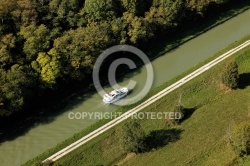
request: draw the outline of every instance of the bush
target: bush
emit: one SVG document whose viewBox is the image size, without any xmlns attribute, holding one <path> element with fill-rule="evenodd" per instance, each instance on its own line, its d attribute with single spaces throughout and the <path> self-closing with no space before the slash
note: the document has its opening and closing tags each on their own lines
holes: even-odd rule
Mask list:
<svg viewBox="0 0 250 166">
<path fill-rule="evenodd" d="M 232 138 L 231 143 L 232 147 L 236 154 L 240 156 L 248 155 L 250 152 L 250 123 L 246 122 L 242 123 L 241 123 L 233 127 L 232 135 L 231 140 Z"/>
<path fill-rule="evenodd" d="M 226 66 L 222 73 L 222 78 L 221 76 L 222 82 L 222 83 L 228 87 L 228 88 L 232 89 L 236 89 L 238 86 L 238 81 L 239 77 L 238 70 L 238 66 L 236 62 L 234 61 L 236 60 L 231 60 L 233 61 L 229 61 Z"/>
<path fill-rule="evenodd" d="M 177 125 L 181 122 L 179 121 L 182 120 L 184 117 L 184 107 L 181 105 L 177 105 L 179 106 L 175 106 L 173 112 L 175 113 L 179 113 L 181 115 L 180 119 L 176 119 L 173 118 L 169 116 L 165 121 L 166 125 L 169 127 L 176 125 Z"/>
<path fill-rule="evenodd" d="M 139 123 L 135 121 L 129 121 L 129 122 L 124 124 L 121 129 L 122 140 L 121 140 L 123 147 L 126 152 L 134 152 L 136 153 L 142 151 L 144 148 L 144 142 L 143 142 L 145 137 L 145 133 L 142 129 Z"/>
</svg>

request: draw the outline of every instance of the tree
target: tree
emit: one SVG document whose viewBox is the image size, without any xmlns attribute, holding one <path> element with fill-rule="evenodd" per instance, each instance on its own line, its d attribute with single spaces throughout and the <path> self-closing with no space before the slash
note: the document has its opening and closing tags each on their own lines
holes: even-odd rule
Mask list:
<svg viewBox="0 0 250 166">
<path fill-rule="evenodd" d="M 187 7 L 191 9 L 189 10 L 195 10 L 198 14 L 203 15 L 206 11 L 206 10 L 209 6 L 210 5 L 216 4 L 217 5 L 225 3 L 229 1 L 230 0 L 197 0 L 199 1 L 195 0 L 187 0 Z"/>
<path fill-rule="evenodd" d="M 18 18 L 17 14 L 16 13 L 18 8 L 17 3 L 17 1 L 7 0 L 0 0 L 0 33 L 0 38 L 2 34 L 8 33 L 16 31 L 15 27 L 17 27 L 14 25 L 18 24 L 17 18 Z"/>
<path fill-rule="evenodd" d="M 27 100 L 31 99 L 34 94 L 32 91 L 36 83 L 36 79 L 34 73 L 30 72 L 32 71 L 29 67 L 25 66 L 21 66 L 17 64 L 14 65 L 10 67 L 12 68 L 6 71 L 1 71 L 0 86 L 0 93 L 5 100 L 6 98 L 5 105 L 8 109 L 9 110 L 14 111 L 18 111 L 22 109 L 24 105 Z"/>
<path fill-rule="evenodd" d="M 143 15 L 145 11 L 147 6 L 149 6 L 150 2 L 150 0 L 121 0 L 123 8 L 124 8 L 126 12 L 133 13 L 135 15 L 139 16 L 143 16 Z"/>
<path fill-rule="evenodd" d="M 54 84 L 56 83 L 56 79 L 61 75 L 61 65 L 59 60 L 59 56 L 51 50 L 48 54 L 44 52 L 41 52 L 39 53 L 36 61 L 37 61 L 41 68 L 40 75 L 42 80 L 46 83 L 50 85 Z M 36 64 L 33 64 L 34 69 L 35 69 L 34 65 Z"/>
<path fill-rule="evenodd" d="M 8 49 L 7 50 L 6 46 L 2 46 L 4 47 L 0 47 L 0 68 L 6 67 L 5 66 L 10 64 L 12 61 L 13 60 Z"/>
<path fill-rule="evenodd" d="M 87 74 L 91 73 L 94 62 L 97 56 L 112 43 L 113 43 L 111 27 L 111 25 L 106 22 L 97 23 L 95 22 L 90 22 L 87 27 L 82 28 L 78 28 L 75 30 L 71 30 L 69 31 L 59 38 L 55 39 L 53 48 L 56 53 L 61 57 L 60 61 L 61 61 L 63 72 L 64 70 L 64 76 L 68 76 L 73 79 L 82 80 L 85 76 Z"/>
<path fill-rule="evenodd" d="M 128 38 L 127 33 L 127 24 L 124 23 L 124 17 L 119 17 L 121 18 L 117 18 L 113 20 L 112 19 L 111 26 L 113 32 L 114 38 L 118 41 L 115 41 L 121 44 L 123 44 L 127 43 Z"/>
<path fill-rule="evenodd" d="M 181 0 L 172 1 L 160 0 L 153 0 L 153 4 L 149 11 L 147 13 L 146 11 L 145 18 L 146 20 L 151 23 L 158 28 L 158 31 L 161 30 L 161 32 L 172 29 L 178 25 L 184 15 L 185 15 L 183 11 L 184 11 L 185 5 L 183 1 Z"/>
<path fill-rule="evenodd" d="M 82 12 L 86 13 L 87 20 L 88 19 L 92 21 L 98 21 L 111 20 L 115 18 L 116 17 L 116 13 L 115 11 L 117 10 L 115 0 L 85 0 L 85 2 L 84 7 Z"/>
<path fill-rule="evenodd" d="M 154 36 L 154 34 L 152 30 L 149 25 L 149 22 L 147 21 L 142 17 L 135 16 L 133 13 L 125 12 L 124 12 L 122 17 L 114 20 L 112 22 L 112 29 L 114 33 L 114 34 L 118 40 L 117 42 L 119 42 L 122 44 L 128 43 L 128 42 L 132 43 L 136 45 L 143 45 L 145 41 L 146 41 Z"/>
<path fill-rule="evenodd" d="M 134 17 L 129 27 L 130 27 L 128 31 L 128 35 L 130 36 L 130 41 L 134 44 L 139 44 L 137 43 L 143 42 L 152 37 L 152 33 L 149 32 L 147 26 L 145 25 L 146 23 L 143 18 Z"/>
<path fill-rule="evenodd" d="M 125 150 L 125 151 L 130 152 L 134 152 L 136 153 L 140 151 L 144 148 L 144 144 L 143 143 L 145 136 L 145 134 L 141 127 L 139 123 L 135 121 L 134 121 L 127 123 L 123 125 L 121 130 L 122 132 L 122 144 Z"/>
<path fill-rule="evenodd" d="M 18 0 L 17 2 L 20 9 L 19 13 L 20 13 L 22 24 L 22 26 L 27 26 L 31 23 L 35 23 L 39 20 L 37 20 L 38 15 L 37 10 L 36 10 L 34 5 L 34 1 L 30 0 Z"/>
<path fill-rule="evenodd" d="M 11 55 L 11 51 L 15 46 L 15 42 L 16 38 L 12 35 L 14 34 L 8 34 L 4 35 L 0 41 L 0 68 L 2 68 L 6 66 L 9 66 L 13 61 L 13 57 Z"/>
<path fill-rule="evenodd" d="M 233 127 L 232 136 L 231 145 L 236 154 L 240 156 L 246 155 L 250 154 L 250 123 L 248 122 L 241 122 L 241 123 Z"/>
<path fill-rule="evenodd" d="M 222 73 L 221 77 L 222 83 L 228 87 L 228 88 L 235 89 L 238 87 L 238 81 L 239 77 L 238 70 L 238 66 L 235 60 L 231 60 L 233 61 L 228 62 L 223 72 Z"/>
<path fill-rule="evenodd" d="M 51 22 L 52 26 L 62 27 L 68 29 L 71 27 L 75 27 L 79 19 L 81 19 L 82 18 L 77 18 L 77 15 L 79 11 L 82 7 L 83 3 L 82 1 L 74 0 L 53 0 L 49 2 L 49 11 L 47 19 Z"/>
<path fill-rule="evenodd" d="M 46 26 L 42 24 L 38 27 L 34 24 L 29 25 L 29 26 L 21 28 L 20 34 L 26 39 L 23 49 L 25 54 L 26 54 L 26 60 L 30 61 L 35 59 L 35 58 L 39 52 L 43 52 L 48 50 L 50 46 L 50 33 Z"/>
</svg>

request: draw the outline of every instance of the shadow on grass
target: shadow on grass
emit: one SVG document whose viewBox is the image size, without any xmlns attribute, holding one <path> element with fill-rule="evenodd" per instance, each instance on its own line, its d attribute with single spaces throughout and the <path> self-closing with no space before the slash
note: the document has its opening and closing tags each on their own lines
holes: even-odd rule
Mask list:
<svg viewBox="0 0 250 166">
<path fill-rule="evenodd" d="M 244 74 L 240 74 L 239 77 L 239 89 L 244 89 L 248 86 L 250 86 L 250 73 L 242 73 Z"/>
<path fill-rule="evenodd" d="M 176 129 L 163 129 L 161 130 L 155 130 L 151 131 L 149 135 L 145 137 L 144 141 L 145 149 L 144 148 L 143 152 L 148 152 L 154 149 L 158 149 L 163 147 L 169 143 L 172 142 L 174 142 L 180 139 L 180 135 L 183 131 L 184 130 Z"/>
<path fill-rule="evenodd" d="M 189 108 L 183 108 L 183 110 L 184 116 L 182 120 L 181 118 L 179 122 L 181 123 L 187 119 L 189 119 L 193 114 L 199 107 L 200 106 L 195 106 L 197 107 Z"/>
</svg>

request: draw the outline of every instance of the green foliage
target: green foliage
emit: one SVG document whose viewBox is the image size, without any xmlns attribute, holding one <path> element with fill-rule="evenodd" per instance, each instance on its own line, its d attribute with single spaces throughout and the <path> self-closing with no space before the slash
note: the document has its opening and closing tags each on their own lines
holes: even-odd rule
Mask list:
<svg viewBox="0 0 250 166">
<path fill-rule="evenodd" d="M 29 24 L 38 22 L 38 14 L 39 14 L 37 9 L 36 8 L 36 7 L 32 1 L 33 0 L 21 0 L 17 1 L 18 6 L 16 11 L 19 16 L 20 18 L 21 16 L 21 26 L 28 26 Z"/>
<path fill-rule="evenodd" d="M 222 81 L 223 84 L 232 89 L 234 89 L 238 87 L 238 81 L 239 77 L 238 70 L 238 66 L 236 62 L 236 61 L 232 60 L 234 61 L 231 61 L 226 65 L 221 77 Z"/>
<path fill-rule="evenodd" d="M 3 36 L 0 42 L 0 68 L 3 68 L 13 63 L 13 57 L 11 55 L 11 50 L 15 47 L 15 43 L 16 39 L 13 35 L 14 34 L 7 34 Z"/>
<path fill-rule="evenodd" d="M 29 94 L 32 93 L 30 87 L 34 86 L 36 80 L 35 79 L 35 74 L 31 73 L 29 68 L 24 66 L 21 66 L 16 64 L 12 66 L 10 70 L 4 71 L 2 69 L 1 74 L 1 82 L 0 80 L 1 86 L 0 93 L 5 100 L 6 98 L 6 100 L 4 104 L 11 110 L 21 110 L 24 104 L 24 101 L 28 99 L 33 95 Z"/>
<path fill-rule="evenodd" d="M 130 39 L 130 42 L 134 44 L 136 44 L 142 41 L 144 41 L 148 38 L 152 37 L 154 35 L 150 34 L 149 29 L 145 28 L 147 27 L 146 25 L 147 23 L 143 18 L 135 16 L 131 13 L 124 13 L 123 18 L 124 18 L 124 22 L 127 23 L 128 28 L 128 32 L 127 33 Z"/>
<path fill-rule="evenodd" d="M 164 30 L 176 27 L 184 15 L 183 11 L 185 6 L 184 2 L 181 0 L 172 1 L 158 0 L 154 0 L 153 3 L 152 7 L 150 9 L 146 14 L 145 19 L 153 24 L 153 25 L 161 30 Z"/>
<path fill-rule="evenodd" d="M 121 3 L 126 12 L 133 13 L 133 14 L 138 16 L 142 16 L 146 10 L 147 4 L 150 5 L 151 5 L 149 0 L 121 0 Z"/>
<path fill-rule="evenodd" d="M 82 10 L 86 13 L 86 17 L 91 20 L 94 21 L 111 20 L 115 18 L 116 16 L 116 12 L 115 14 L 116 7 L 114 1 L 116 0 L 98 0 L 100 1 L 92 0 L 85 0 L 84 9 Z"/>
<path fill-rule="evenodd" d="M 19 11 L 18 13 L 17 8 L 18 6 L 16 1 L 8 0 L 0 0 L 0 33 L 0 37 L 5 34 L 8 33 L 15 31 L 14 27 L 16 26 L 14 25 L 18 23 Z"/>
<path fill-rule="evenodd" d="M 2 68 L 7 65 L 11 63 L 12 62 L 12 58 L 9 51 L 6 47 L 7 46 L 3 46 L 2 48 L 1 46 L 0 53 L 0 67 Z"/>
<path fill-rule="evenodd" d="M 35 58 L 39 52 L 43 51 L 47 51 L 45 50 L 49 49 L 50 43 L 50 35 L 49 31 L 46 27 L 45 25 L 41 24 L 40 26 L 36 27 L 35 24 L 32 24 L 28 26 L 21 29 L 20 33 L 26 40 L 23 48 L 25 53 L 27 57 L 27 60 L 31 60 Z"/>
<path fill-rule="evenodd" d="M 54 84 L 56 83 L 56 79 L 60 76 L 61 66 L 61 65 L 58 59 L 60 58 L 51 50 L 51 51 L 47 53 L 41 52 L 39 53 L 36 61 L 37 61 L 41 69 L 40 73 L 41 77 L 41 79 L 45 82 L 49 84 Z M 34 63 L 33 66 L 35 65 Z"/>
<path fill-rule="evenodd" d="M 111 33 L 111 26 L 107 22 L 97 23 L 92 23 L 88 24 L 88 26 L 84 28 L 79 28 L 75 30 L 71 30 L 62 37 L 58 38 L 54 41 L 54 52 L 62 57 L 60 60 L 63 65 L 64 74 L 74 79 L 80 80 L 84 78 L 84 74 L 91 72 L 94 63 L 95 55 L 99 55 L 112 41 Z"/>
<path fill-rule="evenodd" d="M 209 6 L 212 5 L 216 4 L 217 5 L 225 3 L 226 3 L 230 0 L 198 0 L 200 1 L 194 0 L 188 0 L 187 3 L 187 4 L 191 11 L 192 10 L 196 10 L 199 14 L 203 15 L 204 14 L 204 10 L 205 12 Z"/>
<path fill-rule="evenodd" d="M 232 136 L 231 145 L 236 154 L 240 156 L 246 155 L 250 154 L 250 123 L 248 122 L 243 122 L 233 127 Z"/>
<path fill-rule="evenodd" d="M 82 4 L 83 2 L 76 0 L 59 0 L 61 1 L 55 0 L 53 0 L 49 2 L 48 7 L 49 5 L 48 10 L 49 14 L 48 14 L 47 18 L 50 22 L 51 20 L 53 24 L 52 26 L 62 26 L 65 28 L 75 27 L 80 18 L 77 15 L 83 4 Z"/>
<path fill-rule="evenodd" d="M 173 115 L 175 116 L 169 115 L 165 121 L 165 123 L 167 126 L 168 127 L 174 126 L 179 124 L 181 119 L 185 118 L 184 117 L 184 107 L 182 105 L 178 105 L 176 106 L 175 106 L 173 111 L 171 111 L 175 114 Z M 179 119 L 174 119 L 177 118 Z M 179 116 L 180 114 L 180 118 Z"/>
<path fill-rule="evenodd" d="M 122 140 L 121 140 L 123 147 L 126 152 L 134 152 L 136 153 L 142 150 L 144 147 L 143 141 L 145 136 L 145 132 L 142 129 L 139 123 L 135 121 L 131 121 L 131 122 L 126 123 L 122 126 L 121 130 L 122 134 Z"/>
</svg>

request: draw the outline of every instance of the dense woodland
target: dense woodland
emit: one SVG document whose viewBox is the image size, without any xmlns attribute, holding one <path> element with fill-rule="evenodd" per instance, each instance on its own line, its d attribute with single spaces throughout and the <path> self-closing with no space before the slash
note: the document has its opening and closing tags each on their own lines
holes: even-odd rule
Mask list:
<svg viewBox="0 0 250 166">
<path fill-rule="evenodd" d="M 48 90 L 56 91 L 59 85 L 76 81 L 84 82 L 85 80 L 90 78 L 93 65 L 96 59 L 103 50 L 116 44 L 131 44 L 142 48 L 156 38 L 160 36 L 167 38 L 168 34 L 175 32 L 180 27 L 184 27 L 190 22 L 194 22 L 212 13 L 214 14 L 221 8 L 235 0 L 125 0 L 34 0 L 0 0 L 0 109 L 0 116 L 5 117 L 17 112 L 24 111 L 29 108 L 34 101 L 44 97 Z"/>
</svg>

